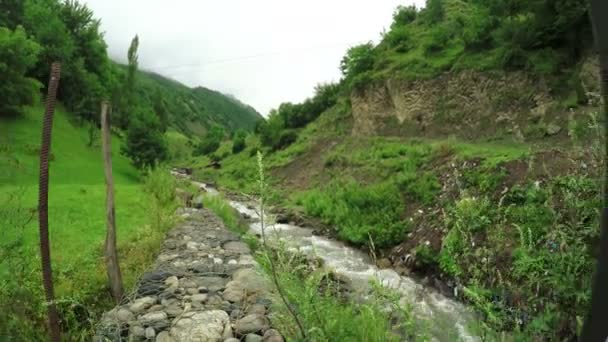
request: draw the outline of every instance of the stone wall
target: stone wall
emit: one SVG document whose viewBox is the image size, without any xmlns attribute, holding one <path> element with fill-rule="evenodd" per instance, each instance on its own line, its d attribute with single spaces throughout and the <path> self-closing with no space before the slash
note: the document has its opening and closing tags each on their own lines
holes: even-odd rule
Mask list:
<svg viewBox="0 0 608 342">
<path fill-rule="evenodd" d="M 95 341 L 145 341 L 168 342 L 237 342 L 241 340 L 255 342 L 285 342 L 282 337 L 271 325 L 268 315 L 271 304 L 272 287 L 269 281 L 256 270 L 256 263 L 247 244 L 240 241 L 237 235 L 227 230 L 220 219 L 208 210 L 187 209 L 184 214 L 185 221 L 168 233 L 154 266 L 141 277 L 134 294 L 114 309 L 104 314 L 97 330 Z"/>
</svg>

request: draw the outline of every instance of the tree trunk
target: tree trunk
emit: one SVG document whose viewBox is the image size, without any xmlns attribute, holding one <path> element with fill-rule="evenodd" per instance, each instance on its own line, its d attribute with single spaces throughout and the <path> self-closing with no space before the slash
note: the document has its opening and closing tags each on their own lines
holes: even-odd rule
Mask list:
<svg viewBox="0 0 608 342">
<path fill-rule="evenodd" d="M 123 294 L 122 279 L 116 246 L 116 233 L 115 218 L 114 195 L 111 155 L 111 137 L 108 110 L 108 104 L 104 101 L 101 108 L 102 145 L 104 160 L 104 164 L 106 187 L 106 202 L 107 230 L 105 244 L 105 259 L 110 286 L 113 297 L 117 304 L 122 300 Z"/>
<path fill-rule="evenodd" d="M 608 336 L 608 324 L 605 323 L 608 316 L 608 283 L 608 171 L 606 168 L 608 159 L 606 155 L 608 151 L 608 139 L 606 136 L 606 127 L 604 127 L 604 154 L 603 158 L 604 174 L 602 193 L 603 203 L 603 209 L 601 215 L 601 227 L 600 252 L 598 258 L 597 268 L 593 286 L 591 307 L 582 332 L 581 341 L 606 341 Z M 598 48 L 600 63 L 600 76 L 602 91 L 602 110 L 604 125 L 608 123 L 608 30 L 608 1 L 604 0 L 591 0 L 591 17 L 593 24 L 596 43 Z"/>
</svg>

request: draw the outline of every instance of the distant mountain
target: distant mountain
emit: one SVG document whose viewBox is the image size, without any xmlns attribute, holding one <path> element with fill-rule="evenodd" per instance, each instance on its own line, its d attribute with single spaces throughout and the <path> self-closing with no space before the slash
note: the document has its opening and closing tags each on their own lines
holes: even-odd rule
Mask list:
<svg viewBox="0 0 608 342">
<path fill-rule="evenodd" d="M 150 71 L 139 71 L 136 89 L 139 98 L 153 108 L 153 104 L 157 101 L 156 97 L 160 95 L 169 114 L 169 125 L 187 136 L 195 136 L 204 134 L 212 125 L 219 125 L 231 132 L 240 129 L 253 130 L 257 121 L 263 120 L 261 114 L 252 107 L 242 102 L 232 95 L 228 96 L 220 92 L 202 87 L 191 88 L 177 81 Z M 125 66 L 121 65 L 121 69 L 125 70 Z"/>
</svg>

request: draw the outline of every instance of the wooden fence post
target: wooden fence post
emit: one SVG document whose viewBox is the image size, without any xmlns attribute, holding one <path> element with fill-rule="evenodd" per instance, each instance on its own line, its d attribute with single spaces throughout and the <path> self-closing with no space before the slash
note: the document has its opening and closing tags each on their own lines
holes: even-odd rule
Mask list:
<svg viewBox="0 0 608 342">
<path fill-rule="evenodd" d="M 102 147 L 104 160 L 104 164 L 106 187 L 106 203 L 107 229 L 105 243 L 105 259 L 108 277 L 113 298 L 117 304 L 122 300 L 123 294 L 122 279 L 120 267 L 117 254 L 116 243 L 115 209 L 114 204 L 114 188 L 112 171 L 111 152 L 111 136 L 108 112 L 108 104 L 105 100 L 101 106 Z"/>
</svg>

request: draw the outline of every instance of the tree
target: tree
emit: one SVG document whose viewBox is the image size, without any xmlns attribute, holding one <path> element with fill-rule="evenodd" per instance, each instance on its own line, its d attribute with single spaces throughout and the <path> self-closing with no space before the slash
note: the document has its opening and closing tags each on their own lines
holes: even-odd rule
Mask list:
<svg viewBox="0 0 608 342">
<path fill-rule="evenodd" d="M 375 61 L 374 45 L 371 41 L 370 42 L 349 48 L 346 54 L 341 61 L 340 68 L 345 79 L 346 83 L 353 83 L 355 79 L 362 74 L 373 69 Z"/>
<path fill-rule="evenodd" d="M 162 92 L 160 88 L 157 88 L 155 92 L 154 102 L 153 107 L 154 105 L 154 111 L 157 116 L 159 120 L 162 132 L 166 132 L 169 124 L 169 115 L 166 104 L 162 95 Z"/>
<path fill-rule="evenodd" d="M 443 0 L 427 0 L 425 9 L 423 12 L 424 19 L 430 24 L 435 24 L 443 20 L 445 15 Z"/>
<path fill-rule="evenodd" d="M 415 21 L 418 13 L 418 11 L 415 5 L 407 6 L 399 5 L 396 9 L 393 14 L 393 23 L 391 27 L 393 29 L 398 26 L 406 25 L 411 23 Z"/>
<path fill-rule="evenodd" d="M 122 91 L 119 90 L 120 94 L 115 94 L 117 97 L 118 106 L 117 117 L 117 123 L 120 128 L 124 129 L 128 129 L 130 124 L 130 117 L 137 109 L 136 95 L 135 91 L 136 83 L 136 78 L 138 67 L 138 55 L 139 39 L 137 35 L 132 40 L 128 52 L 128 65 L 127 74 L 122 85 Z"/>
<path fill-rule="evenodd" d="M 22 23 L 24 9 L 23 0 L 2 0 L 0 3 L 0 25 L 8 28 L 12 30 Z"/>
<path fill-rule="evenodd" d="M 36 63 L 38 54 L 40 50 L 40 46 L 32 40 L 28 39 L 23 27 L 17 27 L 14 32 L 6 28 L 0 27 L 0 92 L 4 98 L 0 102 L 0 116 L 7 116 L 18 115 L 22 113 L 22 106 L 33 103 L 36 97 L 37 91 L 41 87 L 40 83 L 33 79 L 26 77 L 26 72 Z"/>
<path fill-rule="evenodd" d="M 213 126 L 207 133 L 204 138 L 201 142 L 197 147 L 195 152 L 199 155 L 207 155 L 212 153 L 216 151 L 219 147 L 224 137 L 224 129 L 220 126 Z"/>
<path fill-rule="evenodd" d="M 127 84 L 127 88 L 130 92 L 134 92 L 136 79 L 136 75 L 138 68 L 138 55 L 139 39 L 137 34 L 132 40 L 128 52 L 128 65 Z"/>
<path fill-rule="evenodd" d="M 121 152 L 132 160 L 133 164 L 140 169 L 149 168 L 153 168 L 159 163 L 166 160 L 168 156 L 168 149 L 166 141 L 163 134 L 160 129 L 160 124 L 157 117 L 151 113 L 143 112 L 137 112 L 132 119 L 127 131 L 126 142 L 121 148 Z"/>
<path fill-rule="evenodd" d="M 233 154 L 235 154 L 239 153 L 245 149 L 246 145 L 246 140 L 247 134 L 248 133 L 243 130 L 239 130 L 234 134 L 232 150 Z"/>
</svg>

